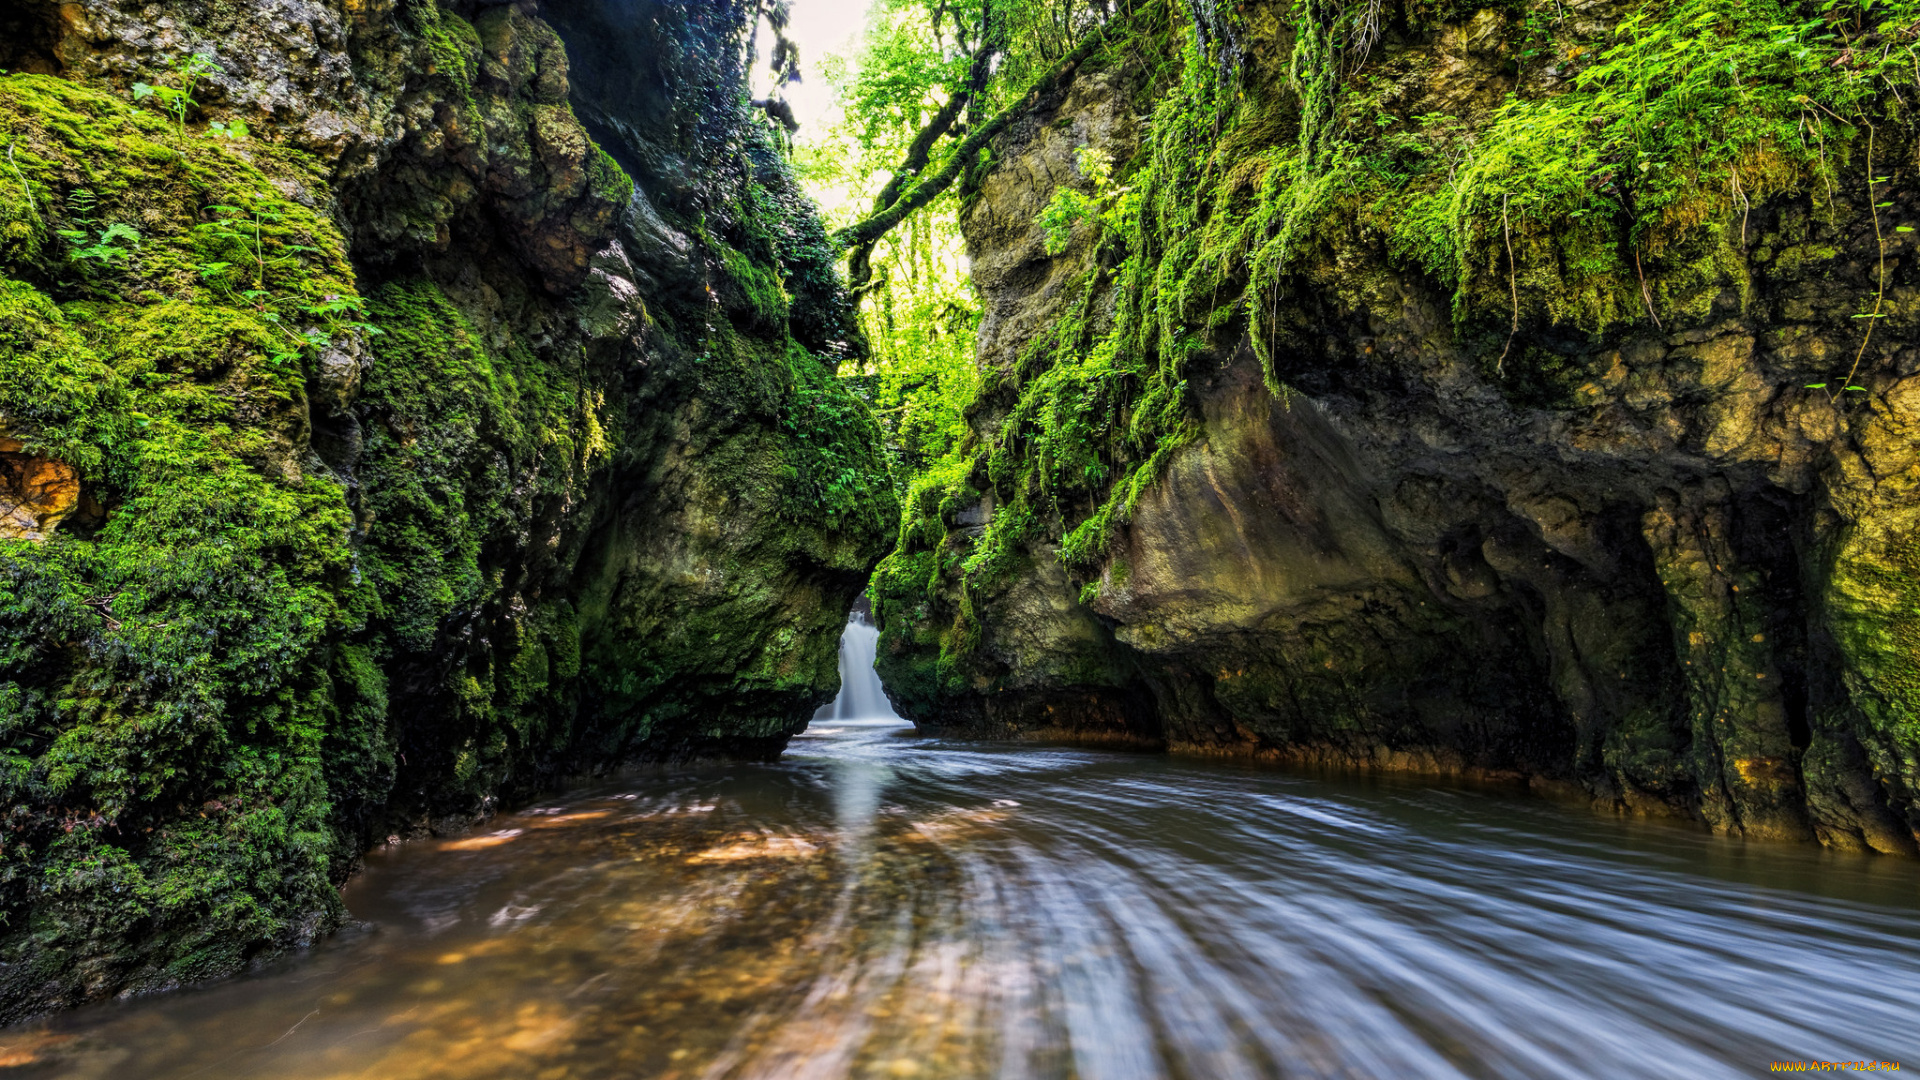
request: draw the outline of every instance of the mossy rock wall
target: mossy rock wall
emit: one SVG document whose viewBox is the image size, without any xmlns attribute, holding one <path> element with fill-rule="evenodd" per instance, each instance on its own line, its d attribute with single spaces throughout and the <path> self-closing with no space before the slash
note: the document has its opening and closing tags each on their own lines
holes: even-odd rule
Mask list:
<svg viewBox="0 0 1920 1080">
<path fill-rule="evenodd" d="M 1860 27 L 1904 41 L 1913 11 L 1840 24 L 1809 7 L 1702 2 L 1463 9 L 1328 4 L 1142 5 L 1114 48 L 1002 139 L 963 219 L 985 308 L 973 440 L 914 485 L 898 545 L 875 579 L 883 677 L 899 710 L 925 727 L 990 736 L 1124 742 L 1321 764 L 1510 778 L 1622 812 L 1692 817 L 1730 834 L 1911 854 L 1920 825 L 1920 731 L 1912 723 L 1909 567 L 1915 524 L 1914 182 L 1913 71 L 1883 72 L 1849 43 Z M 1078 167 L 1086 150 L 1115 166 L 1109 182 Z"/>
<path fill-rule="evenodd" d="M 608 154 L 576 119 L 565 39 L 526 5 L 364 4 L 290 23 L 247 3 L 122 5 L 23 6 L 0 85 L 0 499 L 22 525 L 0 538 L 0 1021 L 109 994 L 158 989 L 230 973 L 329 931 L 343 915 L 337 891 L 369 843 L 466 829 L 494 808 L 582 772 L 667 756 L 775 754 L 837 688 L 837 635 L 895 517 L 872 419 L 831 375 L 837 357 L 856 350 L 812 208 L 799 197 L 762 122 L 739 108 L 740 41 L 713 28 L 742 12 L 662 0 L 638 22 L 682 43 L 689 108 L 721 110 L 699 142 L 681 139 L 644 111 L 620 135 L 676 150 L 670 171 L 728 214 L 658 190 L 659 157 Z M 184 57 L 213 61 L 179 115 L 132 84 L 182 88 Z M 77 478 L 78 495 L 37 487 L 31 500 L 3 485 L 25 476 Z M 597 87 L 599 115 L 619 116 L 620 94 Z"/>
</svg>

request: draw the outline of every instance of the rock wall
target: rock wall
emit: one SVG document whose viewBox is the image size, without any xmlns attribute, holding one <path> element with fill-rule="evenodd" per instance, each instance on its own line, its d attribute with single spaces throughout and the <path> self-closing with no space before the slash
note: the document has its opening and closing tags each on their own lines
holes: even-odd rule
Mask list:
<svg viewBox="0 0 1920 1080">
<path fill-rule="evenodd" d="M 1236 67 L 1235 98 L 1187 126 L 1219 203 L 1204 202 L 1190 232 L 1221 236 L 1288 193 L 1258 170 L 1313 159 L 1307 130 L 1329 84 L 1364 102 L 1366 130 L 1406 132 L 1436 119 L 1484 133 L 1510 90 L 1539 101 L 1574 83 L 1570 60 L 1530 60 L 1532 24 L 1505 7 L 1454 15 L 1388 5 L 1383 36 L 1361 62 L 1351 47 L 1319 90 L 1301 35 L 1330 32 L 1283 5 L 1248 4 L 1206 44 L 1204 11 L 1136 37 L 1005 136 L 963 222 L 986 311 L 979 349 L 990 387 L 973 406 L 973 463 L 964 483 L 925 490 L 878 581 L 882 674 L 898 710 L 924 727 L 989 737 L 1063 738 L 1366 768 L 1517 778 L 1618 811 L 1697 818 L 1728 834 L 1912 854 L 1920 827 L 1920 699 L 1913 696 L 1920 355 L 1913 350 L 1914 138 L 1890 97 L 1856 127 L 1832 174 L 1775 183 L 1744 202 L 1722 191 L 1668 248 L 1613 247 L 1626 261 L 1615 315 L 1583 322 L 1566 314 L 1566 296 L 1603 287 L 1558 245 L 1582 225 L 1530 240 L 1497 195 L 1455 227 L 1487 238 L 1459 292 L 1377 224 L 1447 172 L 1387 205 L 1332 202 L 1283 274 L 1253 286 L 1260 243 L 1204 247 L 1198 284 L 1160 276 L 1155 332 L 1188 334 L 1172 384 L 1180 414 L 1090 559 L 1068 552 L 1108 490 L 1058 479 L 1064 416 L 1113 413 L 1113 431 L 1138 430 L 1153 366 L 1088 358 L 1103 381 L 1047 382 L 1050 361 L 1032 343 L 1070 320 L 1079 340 L 1098 344 L 1126 311 L 1124 259 L 1151 250 L 1152 205 L 1122 229 L 1083 221 L 1066 247 L 1050 247 L 1041 214 L 1062 187 L 1103 197 L 1077 159 L 1088 148 L 1140 177 L 1179 131 L 1155 107 L 1171 90 L 1163 65 L 1181 50 Z M 1588 5 L 1567 16 L 1590 40 L 1608 40 L 1630 6 Z M 1129 444 L 1117 438 L 1085 475 L 1125 466 Z"/>
<path fill-rule="evenodd" d="M 224 0 L 172 3 L 85 1 L 9 5 L 0 28 L 0 424 L 0 1021 L 106 994 L 151 990 L 228 973 L 325 932 L 343 916 L 337 891 L 365 846 L 393 835 L 452 831 L 568 775 L 636 760 L 710 754 L 773 756 L 837 688 L 837 636 L 896 513 L 871 418 L 831 375 L 840 357 L 861 348 L 817 218 L 794 186 L 766 124 L 741 106 L 747 4 L 681 0 L 555 0 L 545 6 L 424 0 Z"/>
</svg>

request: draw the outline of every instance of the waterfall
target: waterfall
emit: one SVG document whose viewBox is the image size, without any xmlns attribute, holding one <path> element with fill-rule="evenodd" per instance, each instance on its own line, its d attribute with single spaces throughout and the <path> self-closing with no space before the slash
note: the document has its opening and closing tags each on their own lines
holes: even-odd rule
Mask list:
<svg viewBox="0 0 1920 1080">
<path fill-rule="evenodd" d="M 814 721 L 883 720 L 900 721 L 888 701 L 874 667 L 879 634 L 863 601 L 851 615 L 840 640 L 839 665 L 842 686 L 835 700 L 817 711 Z"/>
</svg>

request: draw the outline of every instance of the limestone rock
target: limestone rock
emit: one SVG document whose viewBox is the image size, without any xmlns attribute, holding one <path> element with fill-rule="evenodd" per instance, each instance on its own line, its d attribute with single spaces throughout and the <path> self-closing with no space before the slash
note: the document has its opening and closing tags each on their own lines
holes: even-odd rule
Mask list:
<svg viewBox="0 0 1920 1080">
<path fill-rule="evenodd" d="M 1132 737 L 1186 751 L 1503 777 L 1585 794 L 1601 810 L 1691 817 L 1729 834 L 1911 853 L 1920 834 L 1920 383 L 1908 345 L 1916 331 L 1910 233 L 1884 231 L 1905 201 L 1868 209 L 1785 191 L 1754 204 L 1692 258 L 1690 285 L 1659 284 L 1660 322 L 1635 308 L 1601 332 L 1576 331 L 1559 317 L 1524 321 L 1509 343 L 1504 276 L 1497 321 L 1455 327 L 1452 289 L 1388 246 L 1370 222 L 1337 220 L 1305 240 L 1290 275 L 1254 304 L 1270 321 L 1272 371 L 1263 370 L 1248 330 L 1245 259 L 1205 266 L 1215 300 L 1179 278 L 1185 267 L 1152 266 L 1159 334 L 1191 333 L 1195 351 L 1179 370 L 1193 433 L 1133 499 L 1094 566 L 1062 567 L 1056 540 L 1090 515 L 1102 494 L 1061 496 L 996 563 L 1009 569 L 990 583 L 961 577 L 988 537 L 983 513 L 944 509 L 913 557 L 917 584 L 884 602 L 879 668 L 899 712 L 927 728 L 998 737 Z M 969 411 L 974 445 L 990 446 L 1045 362 L 1023 359 L 1090 280 L 1108 283 L 1085 303 L 1085 340 L 1100 342 L 1120 293 L 1100 271 L 1141 238 L 1082 230 L 1053 255 L 1036 220 L 1056 189 L 1090 190 L 1074 159 L 1088 149 L 1118 163 L 1149 158 L 1138 120 L 1162 102 L 1137 63 L 1084 73 L 1004 133 L 961 221 L 983 305 L 978 354 L 989 388 Z M 1516 68 L 1540 83 L 1519 96 L 1565 89 L 1564 73 L 1513 63 L 1514 26 L 1495 11 L 1398 32 L 1352 81 L 1383 126 L 1440 114 L 1471 126 L 1515 93 Z M 1253 0 L 1241 5 L 1243 120 L 1205 159 L 1209 175 L 1273 178 L 1302 124 L 1290 8 Z M 1864 351 L 1862 310 L 1885 237 L 1887 317 Z M 1013 498 L 997 456 L 974 470 L 965 501 Z M 1618 9 L 1587 4 L 1569 17 L 1604 37 Z M 1550 307 L 1557 297 L 1530 294 L 1524 251 L 1511 286 L 1522 307 Z M 1245 213 L 1262 181 L 1251 178 L 1223 212 Z M 1808 386 L 1836 379 L 1860 356 L 1854 391 Z M 1905 134 L 1879 145 L 1882 162 L 1914 150 Z M 1864 191 L 1864 168 L 1849 166 L 1835 190 Z M 1229 235 L 1241 222 L 1214 217 L 1192 228 Z"/>
<path fill-rule="evenodd" d="M 838 686 L 838 636 L 896 521 L 877 429 L 830 367 L 856 335 L 817 220 L 760 116 L 746 109 L 746 0 L 585 0 L 551 5 L 428 0 L 5 0 L 0 7 L 0 124 L 18 136 L 14 162 L 48 218 L 70 204 L 140 231 L 139 257 L 86 277 L 35 261 L 36 224 L 0 204 L 0 404 L 35 434 L 0 443 L 0 726 L 14 733 L 0 836 L 0 1024 L 90 999 L 219 977 L 324 934 L 344 917 L 338 891 L 369 844 L 417 830 L 448 830 L 571 777 L 643 759 L 776 756 Z M 128 94 L 133 80 L 172 85 L 189 55 L 214 63 L 183 123 Z M 197 286 L 222 266 L 264 279 L 273 299 Z M 211 138 L 208 123 L 238 119 L 251 138 Z M 87 544 L 22 544 L 59 531 L 86 532 Z M 97 506 L 78 475 L 101 476 Z"/>
<path fill-rule="evenodd" d="M 52 535 L 61 523 L 80 507 L 81 486 L 78 471 L 65 463 L 26 453 L 23 444 L 0 431 L 0 540 L 44 541 Z"/>
</svg>

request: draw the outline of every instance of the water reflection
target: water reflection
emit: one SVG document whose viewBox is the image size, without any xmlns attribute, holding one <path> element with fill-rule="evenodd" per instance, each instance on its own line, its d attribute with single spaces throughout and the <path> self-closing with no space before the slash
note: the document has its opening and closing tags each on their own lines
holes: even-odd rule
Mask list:
<svg viewBox="0 0 1920 1080">
<path fill-rule="evenodd" d="M 369 927 L 258 976 L 201 991 L 94 1009 L 0 1034 L 0 1056 L 22 1075 L 76 1077 L 670 1078 L 676 1080 L 872 1077 L 1749 1077 L 1777 1058 L 1920 1058 L 1920 869 L 1911 862 L 1728 843 L 1675 828 L 1617 823 L 1495 792 L 1313 779 L 1265 770 L 1076 750 L 975 747 L 907 737 L 897 722 L 824 723 L 776 765 L 688 768 L 579 791 L 457 841 L 416 843 L 376 854 L 346 895 Z"/>
</svg>

